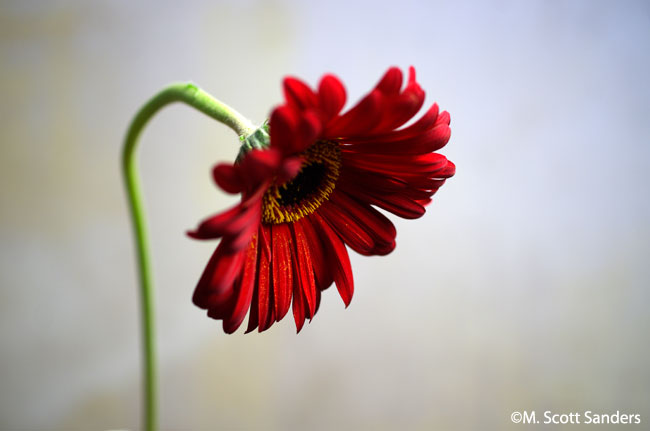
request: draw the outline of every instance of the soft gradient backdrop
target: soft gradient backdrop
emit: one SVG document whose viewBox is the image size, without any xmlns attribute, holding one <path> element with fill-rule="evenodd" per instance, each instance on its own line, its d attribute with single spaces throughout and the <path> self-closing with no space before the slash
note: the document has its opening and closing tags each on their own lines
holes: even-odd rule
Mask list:
<svg viewBox="0 0 650 431">
<path fill-rule="evenodd" d="M 140 153 L 153 242 L 157 288 L 162 426 L 171 430 L 494 430 L 512 427 L 509 415 L 516 410 L 642 414 L 642 424 L 623 429 L 646 429 L 650 421 L 650 265 L 650 54 L 650 6 L 644 1 L 514 1 L 471 2 L 237 1 L 169 2 L 4 0 L 0 6 L 0 430 L 71 430 L 138 429 L 140 377 L 138 302 L 131 234 L 119 170 L 120 143 L 130 118 L 144 101 L 170 81 L 191 80 L 259 123 L 281 99 L 281 77 L 292 73 L 315 85 L 323 73 L 332 72 L 343 78 L 352 102 L 369 90 L 390 65 L 415 65 L 429 104 L 435 101 L 452 114 L 452 139 L 443 152 L 458 165 L 457 175 L 441 189 L 422 220 L 396 221 L 398 249 L 384 259 L 353 256 L 356 295 L 346 311 L 335 290 L 327 291 L 317 317 L 297 336 L 290 316 L 266 333 L 227 336 L 190 301 L 193 288 L 215 244 L 192 241 L 184 235 L 198 220 L 235 202 L 211 184 L 210 169 L 215 162 L 234 159 L 239 144 L 232 131 L 183 105 L 169 107 L 154 119 L 144 134 Z"/>
</svg>

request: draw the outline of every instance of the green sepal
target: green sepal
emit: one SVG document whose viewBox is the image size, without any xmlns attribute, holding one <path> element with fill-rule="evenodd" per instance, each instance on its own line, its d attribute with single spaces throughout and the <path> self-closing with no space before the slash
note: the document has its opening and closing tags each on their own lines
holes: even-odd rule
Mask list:
<svg viewBox="0 0 650 431">
<path fill-rule="evenodd" d="M 270 138 L 268 121 L 266 121 L 248 137 L 239 137 L 242 143 L 238 154 L 235 163 L 240 162 L 244 155 L 250 151 L 256 149 L 267 149 L 270 145 Z"/>
</svg>

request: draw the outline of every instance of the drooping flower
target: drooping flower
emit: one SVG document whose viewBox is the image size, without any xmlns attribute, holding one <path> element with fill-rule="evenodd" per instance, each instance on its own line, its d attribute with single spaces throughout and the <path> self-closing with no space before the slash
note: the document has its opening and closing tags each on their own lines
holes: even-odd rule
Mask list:
<svg viewBox="0 0 650 431">
<path fill-rule="evenodd" d="M 402 89 L 403 75 L 399 68 L 390 68 L 372 91 L 346 113 L 340 113 L 346 101 L 346 92 L 340 80 L 332 75 L 324 75 L 315 91 L 298 79 L 284 79 L 285 103 L 273 110 L 270 119 L 270 145 L 265 142 L 265 128 L 260 129 L 250 140 L 235 164 L 218 164 L 213 171 L 215 183 L 228 193 L 241 193 L 241 202 L 231 209 L 206 219 L 189 235 L 198 239 L 222 239 L 198 282 L 193 298 L 195 305 L 208 310 L 209 317 L 222 320 L 224 332 L 232 333 L 239 327 L 250 309 L 247 333 L 257 328 L 261 332 L 283 318 L 292 306 L 296 327 L 300 332 L 306 318 L 312 319 L 319 307 L 321 292 L 334 283 L 346 307 L 351 303 L 354 285 L 347 247 L 363 255 L 386 255 L 395 248 L 395 226 L 375 206 L 408 220 L 421 217 L 432 196 L 455 171 L 454 164 L 436 152 L 448 142 L 450 117 L 447 112 L 439 113 L 437 103 L 410 126 L 403 127 L 422 107 L 425 95 L 415 78 L 415 70 L 411 66 L 406 86 Z"/>
</svg>

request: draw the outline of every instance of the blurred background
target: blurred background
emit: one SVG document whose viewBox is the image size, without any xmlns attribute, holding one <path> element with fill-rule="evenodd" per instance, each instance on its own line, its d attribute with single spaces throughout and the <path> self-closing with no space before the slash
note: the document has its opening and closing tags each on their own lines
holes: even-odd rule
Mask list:
<svg viewBox="0 0 650 431">
<path fill-rule="evenodd" d="M 140 366 L 138 300 L 132 238 L 119 167 L 120 144 L 130 119 L 142 103 L 169 82 L 191 80 L 258 123 L 282 100 L 280 80 L 291 73 L 315 86 L 323 73 L 335 72 L 346 84 L 350 104 L 367 92 L 389 66 L 416 67 L 429 104 L 435 101 L 451 113 L 453 135 L 443 153 L 458 165 L 457 175 L 440 190 L 424 218 L 409 222 L 392 217 L 398 229 L 397 250 L 383 258 L 352 257 L 357 292 L 347 311 L 334 289 L 326 292 L 318 316 L 297 336 L 290 316 L 264 334 L 224 336 L 220 325 L 191 304 L 192 290 L 216 243 L 191 241 L 183 234 L 199 220 L 236 202 L 213 185 L 209 174 L 214 162 L 233 160 L 239 145 L 232 131 L 183 105 L 169 106 L 150 123 L 141 141 L 141 166 L 153 240 L 156 288 L 162 429 L 174 430 L 449 430 L 526 428 L 509 423 L 512 411 L 640 413 L 643 424 L 624 429 L 646 429 L 650 420 L 649 265 L 650 221 L 650 5 L 644 1 L 349 2 L 247 1 L 144 2 L 3 0 L 0 11 L 0 430 L 73 430 L 138 429 L 140 425 Z"/>
</svg>

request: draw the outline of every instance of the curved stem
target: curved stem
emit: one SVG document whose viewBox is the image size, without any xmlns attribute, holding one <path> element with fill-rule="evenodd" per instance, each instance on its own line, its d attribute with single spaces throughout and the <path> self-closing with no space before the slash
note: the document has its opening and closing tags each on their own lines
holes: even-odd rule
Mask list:
<svg viewBox="0 0 650 431">
<path fill-rule="evenodd" d="M 144 127 L 154 114 L 167 104 L 181 102 L 189 105 L 233 129 L 239 135 L 245 137 L 254 132 L 254 126 L 231 108 L 217 100 L 196 86 L 190 83 L 171 84 L 162 90 L 147 102 L 138 112 L 130 124 L 124 143 L 122 158 L 122 166 L 133 226 L 136 246 L 140 285 L 143 352 L 144 392 L 144 405 L 145 411 L 143 429 L 153 431 L 157 429 L 157 385 L 155 356 L 153 286 L 149 245 L 146 221 L 136 155 L 138 139 Z"/>
</svg>

